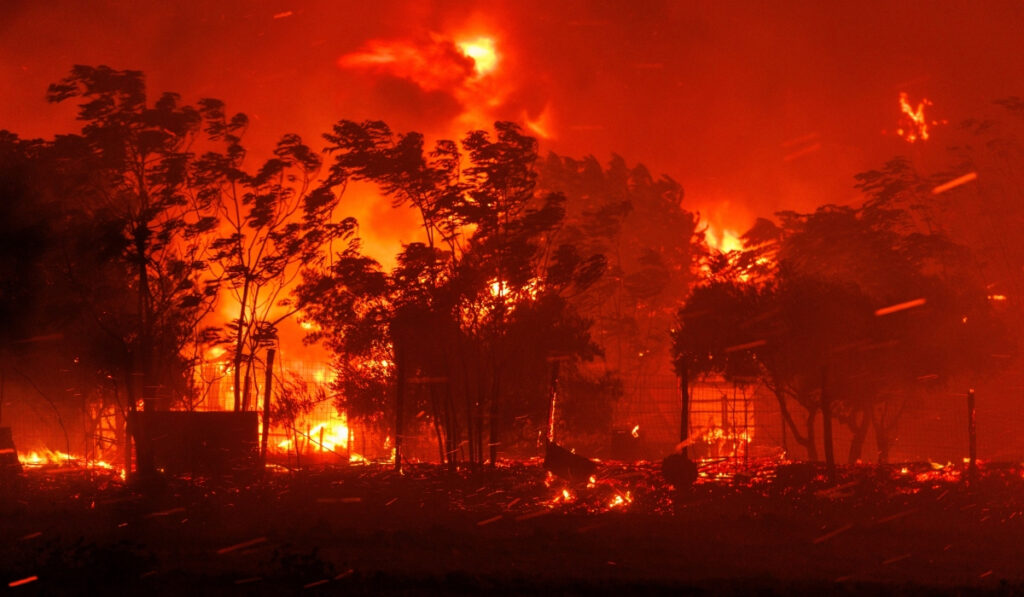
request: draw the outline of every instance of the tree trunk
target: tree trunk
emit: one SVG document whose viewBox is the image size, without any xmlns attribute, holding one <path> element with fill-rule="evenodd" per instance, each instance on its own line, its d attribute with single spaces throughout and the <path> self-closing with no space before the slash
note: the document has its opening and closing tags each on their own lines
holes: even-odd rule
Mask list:
<svg viewBox="0 0 1024 597">
<path fill-rule="evenodd" d="M 460 428 L 458 422 L 458 418 L 449 375 L 448 381 L 445 382 L 445 401 L 446 431 L 445 435 L 447 459 L 449 470 L 454 472 L 458 461 L 457 446 L 460 435 Z"/>
<path fill-rule="evenodd" d="M 489 418 L 489 440 L 488 444 L 490 465 L 492 468 L 496 466 L 498 452 L 500 433 L 499 410 L 500 378 L 500 370 L 496 366 L 493 377 Z"/>
<path fill-rule="evenodd" d="M 821 377 L 821 405 L 823 420 L 823 437 L 825 457 L 828 480 L 831 483 L 835 481 L 835 463 L 833 445 L 832 420 L 831 399 L 827 385 L 827 369 L 823 367 Z"/>
<path fill-rule="evenodd" d="M 785 393 L 779 388 L 773 390 L 779 405 L 783 421 L 783 432 L 788 427 L 792 433 L 797 443 L 807 449 L 809 456 L 813 454 L 816 459 L 816 450 L 814 446 L 813 435 L 813 423 L 811 427 L 811 433 L 809 437 L 805 436 L 800 433 L 796 423 L 787 407 Z M 813 414 L 809 414 L 813 419 Z"/>
<path fill-rule="evenodd" d="M 552 360 L 552 374 L 550 379 L 549 392 L 549 403 L 548 428 L 546 433 L 547 441 L 553 443 L 555 442 L 555 432 L 557 407 L 558 387 L 560 360 Z"/>
<path fill-rule="evenodd" d="M 149 296 L 148 264 L 146 256 L 150 231 L 144 223 L 138 223 L 134 231 L 134 238 L 139 281 L 138 296 L 140 325 L 136 371 L 138 387 L 137 396 L 142 398 L 144 412 L 150 412 L 156 409 L 153 393 L 155 386 L 152 369 L 153 349 Z M 151 435 L 147 427 L 137 416 L 133 431 L 136 450 L 136 471 L 143 476 L 155 475 L 155 465 Z"/>
<path fill-rule="evenodd" d="M 396 347 L 395 353 L 396 371 L 395 433 L 394 448 L 394 466 L 396 471 L 401 472 L 402 452 L 403 437 L 404 431 L 403 425 L 404 421 L 404 405 L 406 386 L 406 367 L 404 361 L 404 357 Z"/>
<path fill-rule="evenodd" d="M 806 443 L 803 444 L 807 451 L 808 460 L 813 461 L 817 461 L 819 457 L 817 452 L 815 427 L 817 414 L 817 409 L 809 410 L 805 420 L 806 430 Z"/>
<path fill-rule="evenodd" d="M 890 442 L 883 423 L 876 417 L 872 417 L 872 426 L 875 433 L 876 446 L 878 450 L 878 463 L 883 464 L 888 463 L 889 459 Z"/>
<path fill-rule="evenodd" d="M 848 464 L 852 465 L 856 463 L 861 457 L 870 422 L 870 418 L 867 410 L 862 410 L 860 423 L 856 421 L 856 412 L 851 419 L 851 431 L 853 431 L 853 436 L 851 440 L 848 456 Z"/>
<path fill-rule="evenodd" d="M 432 413 L 432 420 L 439 452 L 439 462 L 442 466 L 446 464 L 446 442 L 442 428 L 442 408 L 437 393 L 437 389 L 432 381 L 428 381 L 428 392 Z"/>
<path fill-rule="evenodd" d="M 241 411 L 244 412 L 249 411 L 252 400 L 253 370 L 252 372 L 255 356 L 254 352 L 246 361 L 243 385 L 244 390 L 242 397 Z"/>
<path fill-rule="evenodd" d="M 240 300 L 239 318 L 237 320 L 237 329 L 235 343 L 235 350 L 233 358 L 233 410 L 237 412 L 241 410 L 242 406 L 241 397 L 242 388 L 241 367 L 243 359 L 245 318 L 246 304 L 248 299 L 249 285 L 248 279 L 243 285 L 242 296 Z"/>
<path fill-rule="evenodd" d="M 271 348 L 267 350 L 266 365 L 266 374 L 264 391 L 263 412 L 263 422 L 260 453 L 261 457 L 261 462 L 265 466 L 268 454 L 269 434 L 271 422 L 272 387 L 273 377 L 273 367 L 275 355 L 275 350 Z"/>
</svg>

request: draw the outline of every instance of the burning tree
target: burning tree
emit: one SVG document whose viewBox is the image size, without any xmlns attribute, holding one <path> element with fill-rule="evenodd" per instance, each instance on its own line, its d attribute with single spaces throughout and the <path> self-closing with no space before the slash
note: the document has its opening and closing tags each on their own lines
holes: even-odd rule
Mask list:
<svg viewBox="0 0 1024 597">
<path fill-rule="evenodd" d="M 64 343 L 81 349 L 74 362 L 98 377 L 78 394 L 93 397 L 93 389 L 126 397 L 123 411 L 166 409 L 184 398 L 189 406 L 195 393 L 193 369 L 208 343 L 217 340 L 213 309 L 222 287 L 237 293 L 239 310 L 226 341 L 233 345 L 236 409 L 247 408 L 257 348 L 274 340 L 277 322 L 297 310 L 284 296 L 302 265 L 315 266 L 323 248 L 354 230 L 354 220 L 331 221 L 339 195 L 316 179 L 321 160 L 293 134 L 283 137 L 273 157 L 252 174 L 242 169 L 245 152 L 240 141 L 248 120 L 242 114 L 228 117 L 221 102 L 207 98 L 197 106 L 183 105 L 175 94 L 165 93 L 154 103 L 148 102 L 141 72 L 77 65 L 69 77 L 49 87 L 50 102 L 80 99 L 78 118 L 84 123 L 81 133 L 19 147 L 48 178 L 40 176 L 33 183 L 56 201 L 62 214 L 47 259 L 47 272 L 62 274 L 44 304 L 70 317 L 63 331 L 75 340 Z M 133 428 L 141 470 L 149 467 L 145 429 Z"/>
<path fill-rule="evenodd" d="M 881 460 L 887 458 L 900 416 L 908 400 L 926 394 L 935 382 L 948 382 L 964 374 L 976 374 L 993 363 L 987 355 L 1008 350 L 1006 339 L 969 251 L 937 233 L 920 231 L 911 212 L 889 202 L 870 198 L 860 207 L 825 206 L 810 214 L 780 213 L 780 225 L 763 220 L 746 236 L 747 250 L 720 260 L 709 281 L 698 287 L 680 312 L 680 326 L 674 334 L 677 369 L 681 375 L 715 372 L 732 379 L 755 375 L 775 392 L 786 427 L 814 460 L 818 455 L 814 424 L 819 412 L 848 426 L 853 436 L 848 460 L 858 459 L 869 428 L 873 429 Z M 802 426 L 797 424 L 788 403 L 791 399 L 807 413 Z"/>
<path fill-rule="evenodd" d="M 334 213 L 341 196 L 334 183 L 318 179 L 322 159 L 295 135 L 286 135 L 278 142 L 272 159 L 268 160 L 253 174 L 244 169 L 245 150 L 240 141 L 249 120 L 242 113 L 228 117 L 221 101 L 206 99 L 200 103 L 205 129 L 211 140 L 224 145 L 223 151 L 209 151 L 196 161 L 192 176 L 203 185 L 203 196 L 222 223 L 219 236 L 211 244 L 211 263 L 219 280 L 232 292 L 234 316 L 228 323 L 219 340 L 230 347 L 233 383 L 233 408 L 237 411 L 249 410 L 256 401 L 252 395 L 259 348 L 271 347 L 277 341 L 277 325 L 299 310 L 288 293 L 297 280 L 301 269 L 318 267 L 332 243 L 346 239 L 356 227 L 351 217 L 335 223 Z"/>
<path fill-rule="evenodd" d="M 354 416 L 381 417 L 390 405 L 396 418 L 396 447 L 400 447 L 411 384 L 426 390 L 418 393 L 421 406 L 431 412 L 443 460 L 452 464 L 461 459 L 482 464 L 487 446 L 491 463 L 496 461 L 499 443 L 507 437 L 508 423 L 517 417 L 543 421 L 546 357 L 555 354 L 590 359 L 595 353 L 585 321 L 577 316 L 562 294 L 590 286 L 603 270 L 603 256 L 582 257 L 572 245 L 557 245 L 554 234 L 564 217 L 564 198 L 556 194 L 535 194 L 535 142 L 510 123 L 496 123 L 496 137 L 484 131 L 470 132 L 460 144 L 442 140 L 426 155 L 420 134 L 394 135 L 384 123 L 341 121 L 326 138 L 331 142 L 333 181 L 364 180 L 376 183 L 398 205 L 409 203 L 420 212 L 426 242 L 405 245 L 394 271 L 386 274 L 377 263 L 352 250 L 340 256 L 330 270 L 308 278 L 303 290 L 309 316 L 321 329 L 312 338 L 323 338 L 336 355 L 345 402 Z"/>
</svg>

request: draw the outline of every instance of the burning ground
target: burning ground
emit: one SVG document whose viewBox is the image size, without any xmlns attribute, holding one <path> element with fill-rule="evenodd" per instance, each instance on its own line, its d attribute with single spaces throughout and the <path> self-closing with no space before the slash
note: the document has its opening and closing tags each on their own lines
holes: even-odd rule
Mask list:
<svg viewBox="0 0 1024 597">
<path fill-rule="evenodd" d="M 825 484 L 824 470 L 807 465 L 761 461 L 742 471 L 725 465 L 705 465 L 694 489 L 679 493 L 667 485 L 654 464 L 602 463 L 591 481 L 572 486 L 546 474 L 539 461 L 523 461 L 474 474 L 454 474 L 431 465 L 410 465 L 404 475 L 370 464 L 270 474 L 262 479 L 231 483 L 174 477 L 146 490 L 129 487 L 101 469 L 34 469 L 3 487 L 2 580 L 24 594 L 92 593 L 113 590 L 154 594 L 207 593 L 270 594 L 312 592 L 359 594 L 453 593 L 534 594 L 540 592 L 570 594 L 654 593 L 677 594 L 682 589 L 719 594 L 743 594 L 751 591 L 897 594 L 926 592 L 1011 590 L 1024 580 L 1019 537 L 1024 527 L 1024 471 L 1018 466 L 981 466 L 977 482 L 965 484 L 960 467 L 935 464 L 840 469 L 836 485 Z"/>
</svg>

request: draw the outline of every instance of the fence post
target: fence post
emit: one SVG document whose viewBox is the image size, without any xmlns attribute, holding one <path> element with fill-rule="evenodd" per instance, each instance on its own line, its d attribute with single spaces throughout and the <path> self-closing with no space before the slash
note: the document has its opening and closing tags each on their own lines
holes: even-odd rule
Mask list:
<svg viewBox="0 0 1024 597">
<path fill-rule="evenodd" d="M 976 460 L 976 412 L 975 391 L 972 387 L 967 393 L 968 426 L 969 446 L 969 454 L 968 473 L 969 479 L 973 481 L 977 475 Z"/>
</svg>

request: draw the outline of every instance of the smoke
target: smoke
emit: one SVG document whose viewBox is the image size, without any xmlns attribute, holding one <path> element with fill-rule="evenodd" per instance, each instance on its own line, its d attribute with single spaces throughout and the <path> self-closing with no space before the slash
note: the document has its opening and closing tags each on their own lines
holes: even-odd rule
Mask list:
<svg viewBox="0 0 1024 597">
<path fill-rule="evenodd" d="M 0 11 L 0 126 L 31 137 L 72 130 L 72 108 L 44 103 L 45 86 L 65 75 L 73 63 L 100 64 L 146 71 L 151 92 L 178 90 L 187 102 L 210 95 L 253 117 L 250 144 L 254 155 L 266 155 L 280 134 L 295 131 L 312 143 L 337 119 L 383 119 L 398 131 L 417 130 L 432 138 L 455 137 L 500 118 L 520 121 L 542 139 L 542 147 L 566 155 L 594 154 L 603 160 L 615 152 L 678 179 L 687 190 L 687 207 L 717 216 L 719 228 L 742 230 L 755 217 L 783 209 L 853 201 L 852 175 L 909 150 L 898 136 L 881 134 L 897 126 L 899 91 L 933 100 L 928 112 L 951 122 L 984 114 L 992 99 L 1024 94 L 1024 45 L 1017 29 L 1024 13 L 1021 2 L 943 3 L 915 6 L 872 1 L 846 5 L 806 1 L 735 6 L 719 3 L 562 1 L 521 0 L 490 3 L 379 0 L 375 2 L 228 0 L 216 3 L 107 0 L 86 3 L 60 0 L 49 2 L 6 1 Z M 401 216 L 374 233 L 399 237 L 414 234 Z M 941 152 L 952 125 L 936 132 L 921 153 Z M 813 137 L 813 141 L 793 146 L 790 141 Z"/>
</svg>

